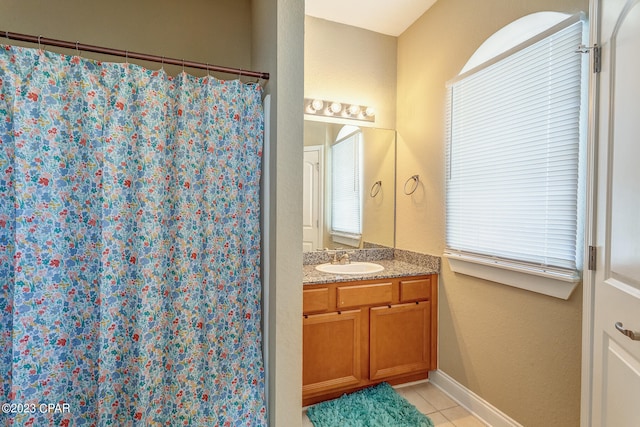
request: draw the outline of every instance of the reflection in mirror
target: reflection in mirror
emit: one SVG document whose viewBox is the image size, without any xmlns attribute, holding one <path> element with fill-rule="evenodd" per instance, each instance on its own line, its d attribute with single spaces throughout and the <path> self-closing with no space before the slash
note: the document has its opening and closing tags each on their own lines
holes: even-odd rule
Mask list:
<svg viewBox="0 0 640 427">
<path fill-rule="evenodd" d="M 303 237 L 303 251 L 310 251 L 324 248 L 335 249 L 339 248 L 352 249 L 379 247 L 395 247 L 395 172 L 396 134 L 394 130 L 363 127 L 305 120 L 304 129 L 304 146 Z"/>
</svg>

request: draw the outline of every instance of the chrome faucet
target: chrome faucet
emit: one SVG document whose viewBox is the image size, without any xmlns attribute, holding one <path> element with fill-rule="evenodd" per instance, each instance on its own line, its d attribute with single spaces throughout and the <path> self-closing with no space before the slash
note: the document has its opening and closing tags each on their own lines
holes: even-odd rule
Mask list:
<svg viewBox="0 0 640 427">
<path fill-rule="evenodd" d="M 350 259 L 349 254 L 348 252 L 344 252 L 343 254 L 338 257 L 337 252 L 337 250 L 334 254 L 332 261 L 331 259 L 331 264 L 338 264 L 342 265 L 351 263 Z"/>
<path fill-rule="evenodd" d="M 349 253 L 346 252 L 340 256 L 338 260 L 338 263 L 341 264 L 350 264 L 351 261 L 350 260 Z"/>
<path fill-rule="evenodd" d="M 332 259 L 330 261 L 331 264 L 340 264 L 342 265 L 351 263 L 349 252 L 346 252 L 342 253 L 338 258 L 338 252 L 342 251 L 340 249 L 336 250 L 331 250 L 327 248 L 323 248 L 325 249 L 317 249 L 326 252 L 331 255 L 333 255 Z"/>
</svg>

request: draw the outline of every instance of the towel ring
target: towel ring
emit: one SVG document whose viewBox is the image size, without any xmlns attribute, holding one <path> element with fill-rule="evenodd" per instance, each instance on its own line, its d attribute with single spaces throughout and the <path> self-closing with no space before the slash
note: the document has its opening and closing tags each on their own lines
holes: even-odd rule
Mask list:
<svg viewBox="0 0 640 427">
<path fill-rule="evenodd" d="M 407 179 L 407 180 L 404 185 L 404 192 L 406 195 L 410 195 L 414 193 L 416 190 L 418 186 L 419 182 L 419 175 L 416 174 Z M 411 182 L 409 181 L 413 181 L 413 188 L 408 191 L 406 186 Z"/>
<path fill-rule="evenodd" d="M 371 188 L 370 193 L 370 197 L 374 198 L 375 197 L 377 196 L 381 188 L 382 182 L 379 180 L 375 182 Z"/>
</svg>

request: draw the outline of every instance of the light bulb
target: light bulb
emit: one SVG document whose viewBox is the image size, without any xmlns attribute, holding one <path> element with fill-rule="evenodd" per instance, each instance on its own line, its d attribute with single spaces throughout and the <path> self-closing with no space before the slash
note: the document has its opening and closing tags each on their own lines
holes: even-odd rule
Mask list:
<svg viewBox="0 0 640 427">
<path fill-rule="evenodd" d="M 316 111 L 320 111 L 323 107 L 324 106 L 324 102 L 322 100 L 318 99 L 314 99 L 311 103 L 311 107 Z"/>
<path fill-rule="evenodd" d="M 339 113 L 342 109 L 342 105 L 341 104 L 337 102 L 333 102 L 330 106 L 330 108 L 331 112 L 335 114 Z"/>
<path fill-rule="evenodd" d="M 358 115 L 360 112 L 360 106 L 356 105 L 351 105 L 350 107 L 349 105 L 348 111 L 350 115 Z"/>
<path fill-rule="evenodd" d="M 368 117 L 371 117 L 375 115 L 375 109 L 372 107 L 367 107 L 365 111 L 365 115 Z"/>
</svg>

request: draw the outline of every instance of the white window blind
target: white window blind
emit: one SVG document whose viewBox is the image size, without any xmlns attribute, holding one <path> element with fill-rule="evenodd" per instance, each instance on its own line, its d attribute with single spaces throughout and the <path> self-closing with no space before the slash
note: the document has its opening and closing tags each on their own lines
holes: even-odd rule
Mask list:
<svg viewBox="0 0 640 427">
<path fill-rule="evenodd" d="M 332 178 L 332 213 L 331 217 L 332 231 L 336 233 L 341 233 L 359 238 L 361 231 L 361 169 L 360 165 L 361 159 L 361 132 L 357 131 L 338 140 L 336 144 L 332 146 L 332 168 L 331 172 Z"/>
<path fill-rule="evenodd" d="M 574 52 L 583 39 L 583 21 L 574 19 L 524 47 L 520 47 L 489 65 L 463 75 L 449 85 L 446 213 L 447 249 L 444 255 L 463 257 L 527 272 L 557 275 L 560 280 L 576 280 L 580 267 L 580 234 L 581 125 L 583 93 L 582 56 Z"/>
</svg>

